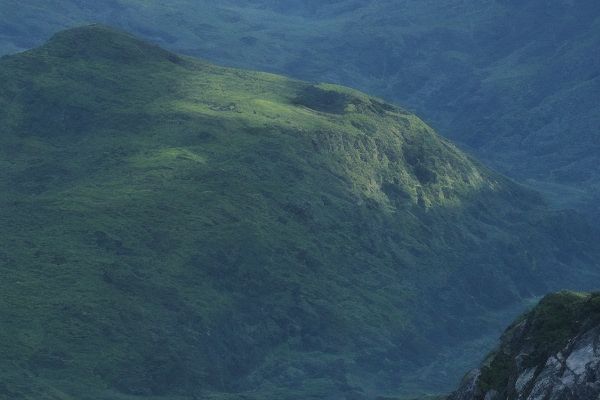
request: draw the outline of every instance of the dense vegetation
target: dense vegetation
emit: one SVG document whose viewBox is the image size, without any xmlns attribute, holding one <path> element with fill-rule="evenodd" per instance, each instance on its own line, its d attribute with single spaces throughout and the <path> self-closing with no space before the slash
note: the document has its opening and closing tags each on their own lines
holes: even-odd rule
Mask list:
<svg viewBox="0 0 600 400">
<path fill-rule="evenodd" d="M 25 2 L 6 0 L 0 4 L 0 53 L 33 47 L 58 29 L 85 22 L 102 21 L 125 28 L 178 51 L 233 65 L 281 72 L 305 79 L 334 82 L 360 88 L 408 106 L 431 123 L 442 134 L 460 142 L 500 171 L 527 182 L 546 193 L 556 205 L 597 211 L 600 176 L 598 172 L 600 109 L 597 101 L 600 85 L 600 2 L 593 0 L 518 1 L 498 0 L 341 0 L 315 1 L 225 0 L 217 2 L 204 0 L 180 0 L 167 2 L 132 0 L 99 0 L 92 3 L 73 0 L 32 0 Z"/>
<path fill-rule="evenodd" d="M 0 316 L 0 397 L 32 399 L 232 398 L 289 399 L 360 398 L 447 389 L 473 360 L 481 345 L 523 300 L 559 287 L 585 288 L 598 283 L 598 235 L 573 213 L 549 212 L 537 195 L 478 165 L 409 112 L 358 92 L 338 86 L 309 84 L 273 75 L 219 67 L 177 55 L 102 26 L 92 26 L 61 32 L 41 48 L 0 59 L 0 274 Z"/>
</svg>

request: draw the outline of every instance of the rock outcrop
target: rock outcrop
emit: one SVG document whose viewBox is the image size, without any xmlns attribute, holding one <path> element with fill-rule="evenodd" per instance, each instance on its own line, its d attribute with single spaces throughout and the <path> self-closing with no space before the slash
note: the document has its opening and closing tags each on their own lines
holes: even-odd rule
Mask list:
<svg viewBox="0 0 600 400">
<path fill-rule="evenodd" d="M 450 396 L 448 400 L 593 400 L 600 399 L 600 294 L 579 294 L 564 292 L 545 297 L 536 308 L 512 325 L 503 336 L 499 348 L 487 358 L 481 367 L 467 374 L 458 390 Z"/>
</svg>

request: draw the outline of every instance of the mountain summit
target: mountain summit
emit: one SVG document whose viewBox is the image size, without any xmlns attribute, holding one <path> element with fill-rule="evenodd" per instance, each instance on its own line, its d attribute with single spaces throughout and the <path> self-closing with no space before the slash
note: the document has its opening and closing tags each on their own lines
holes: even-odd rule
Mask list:
<svg viewBox="0 0 600 400">
<path fill-rule="evenodd" d="M 35 399 L 130 399 L 141 395 L 157 399 L 276 399 L 371 398 L 376 396 L 447 389 L 480 354 L 474 349 L 488 338 L 529 298 L 559 287 L 581 288 L 598 281 L 596 233 L 574 214 L 549 212 L 537 195 L 486 169 L 439 136 L 415 116 L 395 106 L 345 87 L 306 83 L 275 75 L 224 68 L 177 56 L 106 27 L 90 26 L 59 33 L 43 47 L 0 59 L 0 248 L 0 315 L 4 316 L 0 333 L 0 397 Z M 442 366 L 451 373 L 441 376 L 431 365 Z"/>
<path fill-rule="evenodd" d="M 178 56 L 157 46 L 137 38 L 125 32 L 99 24 L 85 26 L 71 29 L 57 33 L 48 41 L 44 48 L 50 55 L 63 58 L 97 59 L 103 59 L 107 61 L 122 62 L 126 63 L 160 61 L 180 62 L 181 60 Z"/>
</svg>

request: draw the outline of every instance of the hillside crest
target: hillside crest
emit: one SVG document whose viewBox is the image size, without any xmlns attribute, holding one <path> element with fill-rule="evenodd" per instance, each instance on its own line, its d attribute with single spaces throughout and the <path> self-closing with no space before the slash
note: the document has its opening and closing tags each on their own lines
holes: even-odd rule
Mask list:
<svg viewBox="0 0 600 400">
<path fill-rule="evenodd" d="M 102 59 L 115 62 L 130 63 L 148 61 L 160 61 L 181 62 L 181 57 L 158 46 L 147 42 L 125 32 L 100 24 L 92 24 L 64 30 L 53 35 L 39 50 L 46 52 L 52 56 L 67 58 Z"/>
</svg>

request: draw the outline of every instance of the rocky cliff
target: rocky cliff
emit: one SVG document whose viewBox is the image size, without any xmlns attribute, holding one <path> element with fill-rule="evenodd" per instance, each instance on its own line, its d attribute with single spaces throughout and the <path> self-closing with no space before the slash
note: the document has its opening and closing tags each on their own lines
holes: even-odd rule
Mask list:
<svg viewBox="0 0 600 400">
<path fill-rule="evenodd" d="M 563 292 L 545 297 L 536 308 L 512 325 L 503 336 L 498 350 L 491 354 L 479 369 L 470 372 L 464 379 L 459 389 L 448 400 L 591 400 L 600 398 L 600 293 L 590 294 L 579 294 Z"/>
</svg>

